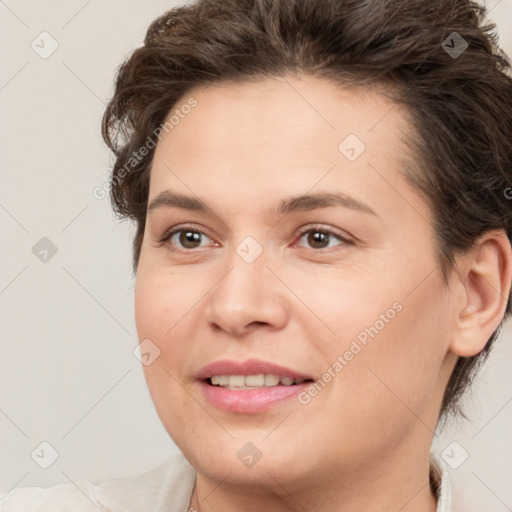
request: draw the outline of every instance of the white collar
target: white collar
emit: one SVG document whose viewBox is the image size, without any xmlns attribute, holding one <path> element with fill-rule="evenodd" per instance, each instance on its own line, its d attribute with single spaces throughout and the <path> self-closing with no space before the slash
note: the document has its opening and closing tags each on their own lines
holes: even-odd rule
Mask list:
<svg viewBox="0 0 512 512">
<path fill-rule="evenodd" d="M 110 480 L 95 486 L 93 492 L 95 501 L 102 511 L 107 512 L 113 511 L 112 504 L 118 510 L 129 510 L 135 512 L 143 512 L 150 510 L 157 512 L 187 512 L 196 477 L 196 472 L 181 452 L 169 457 L 166 462 L 143 474 L 126 480 Z M 430 455 L 430 483 L 437 500 L 436 512 L 452 512 L 452 488 L 446 466 L 433 451 Z M 118 508 L 123 505 L 127 508 Z"/>
<path fill-rule="evenodd" d="M 451 483 L 447 469 L 443 461 L 432 451 L 430 454 L 430 478 L 431 484 L 437 499 L 437 505 L 436 512 L 452 512 L 452 488 Z"/>
</svg>

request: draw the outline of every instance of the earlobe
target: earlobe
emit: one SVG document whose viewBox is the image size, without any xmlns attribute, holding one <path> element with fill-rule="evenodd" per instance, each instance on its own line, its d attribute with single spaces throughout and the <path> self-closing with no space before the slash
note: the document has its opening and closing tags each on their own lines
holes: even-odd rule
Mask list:
<svg viewBox="0 0 512 512">
<path fill-rule="evenodd" d="M 504 316 L 510 291 L 512 276 L 512 248 L 504 230 L 487 232 L 476 242 L 474 247 L 463 258 L 463 262 L 459 270 L 459 276 L 464 287 L 464 303 L 460 309 L 457 320 L 456 334 L 451 344 L 450 350 L 461 357 L 469 357 L 477 354 L 483 350 L 487 342 L 502 320 Z"/>
</svg>

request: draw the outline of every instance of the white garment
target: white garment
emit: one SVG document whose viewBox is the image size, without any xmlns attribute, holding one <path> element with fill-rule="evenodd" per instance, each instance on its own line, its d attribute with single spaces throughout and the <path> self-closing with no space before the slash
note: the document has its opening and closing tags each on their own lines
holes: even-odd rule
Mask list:
<svg viewBox="0 0 512 512">
<path fill-rule="evenodd" d="M 60 484 L 45 488 L 34 487 L 16 488 L 6 493 L 0 494 L 0 512 L 163 512 L 188 512 L 196 475 L 195 471 L 182 454 L 178 453 L 162 464 L 149 471 L 131 478 L 108 480 L 97 485 L 84 481 L 73 484 Z M 450 481 L 444 463 L 432 453 L 430 464 L 432 484 L 437 491 L 437 512 L 451 512 L 452 494 Z"/>
</svg>

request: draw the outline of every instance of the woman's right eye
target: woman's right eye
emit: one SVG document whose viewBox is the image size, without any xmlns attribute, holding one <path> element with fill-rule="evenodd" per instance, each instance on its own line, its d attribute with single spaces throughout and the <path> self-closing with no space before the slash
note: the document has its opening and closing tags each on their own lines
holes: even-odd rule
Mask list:
<svg viewBox="0 0 512 512">
<path fill-rule="evenodd" d="M 178 248 L 175 250 L 185 251 L 192 250 L 201 247 L 212 245 L 213 241 L 203 232 L 197 229 L 185 228 L 181 228 L 177 229 L 174 229 L 167 233 L 160 242 L 171 246 L 171 249 Z M 208 243 L 201 244 L 203 238 L 209 239 Z"/>
</svg>

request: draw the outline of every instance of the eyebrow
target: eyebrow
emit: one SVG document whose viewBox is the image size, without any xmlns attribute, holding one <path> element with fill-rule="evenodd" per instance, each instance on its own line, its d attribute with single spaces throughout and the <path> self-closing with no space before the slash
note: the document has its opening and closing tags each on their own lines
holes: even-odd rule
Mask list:
<svg viewBox="0 0 512 512">
<path fill-rule="evenodd" d="M 280 202 L 276 210 L 278 214 L 283 215 L 294 212 L 300 212 L 336 206 L 340 206 L 378 217 L 377 213 L 367 204 L 357 199 L 342 193 L 325 193 L 307 194 L 288 198 Z M 164 207 L 169 208 L 178 208 L 191 211 L 204 212 L 204 213 L 212 211 L 204 202 L 199 199 L 194 197 L 168 191 L 164 191 L 156 196 L 150 203 L 147 209 L 148 212 Z"/>
</svg>

